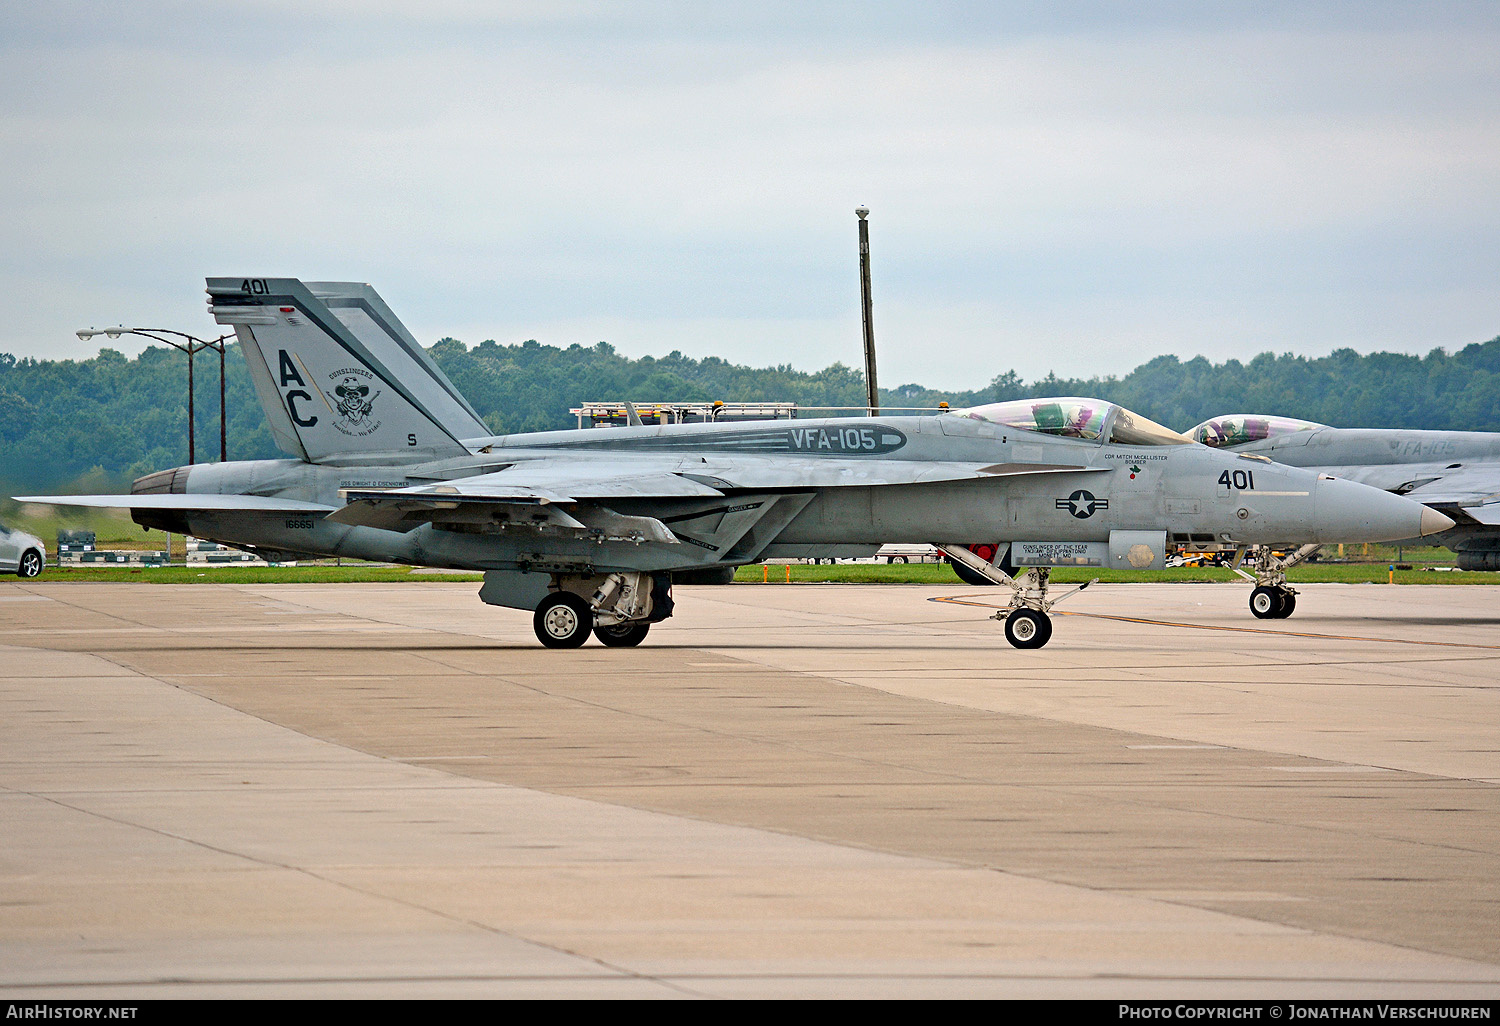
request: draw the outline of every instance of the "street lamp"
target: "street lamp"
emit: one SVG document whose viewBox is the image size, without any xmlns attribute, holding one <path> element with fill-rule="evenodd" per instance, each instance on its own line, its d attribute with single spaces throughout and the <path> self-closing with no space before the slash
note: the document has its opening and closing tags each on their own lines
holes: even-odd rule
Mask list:
<svg viewBox="0 0 1500 1026">
<path fill-rule="evenodd" d="M 186 353 L 188 357 L 188 408 L 189 464 L 195 463 L 194 358 L 196 352 L 206 349 L 214 349 L 219 353 L 220 369 L 220 434 L 221 462 L 227 462 L 227 436 L 225 419 L 225 341 L 235 336 L 231 332 L 212 340 L 204 340 L 188 334 L 168 329 L 150 328 L 128 328 L 119 326 L 105 329 L 84 329 L 76 332 L 77 337 L 84 341 L 101 334 L 114 340 L 123 335 L 135 335 L 163 343 Z"/>
</svg>

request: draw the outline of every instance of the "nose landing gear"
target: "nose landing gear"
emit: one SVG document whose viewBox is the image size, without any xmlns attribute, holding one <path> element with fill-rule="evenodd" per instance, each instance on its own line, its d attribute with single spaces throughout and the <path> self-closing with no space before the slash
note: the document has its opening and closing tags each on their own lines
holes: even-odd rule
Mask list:
<svg viewBox="0 0 1500 1026">
<path fill-rule="evenodd" d="M 936 545 L 948 557 L 956 571 L 962 566 L 986 582 L 1008 587 L 1012 592 L 1010 604 L 993 615 L 995 620 L 1004 620 L 1006 640 L 1018 649 L 1035 649 L 1045 646 L 1052 636 L 1052 623 L 1048 613 L 1054 605 L 1096 583 L 1095 579 L 1054 599 L 1048 597 L 1050 567 L 1030 567 L 1013 576 L 969 548 L 957 545 Z"/>
<path fill-rule="evenodd" d="M 1309 544 L 1302 546 L 1288 556 L 1278 558 L 1268 546 L 1257 546 L 1241 553 L 1230 567 L 1240 576 L 1257 584 L 1249 598 L 1250 610 L 1255 617 L 1263 619 L 1283 619 L 1292 615 L 1296 605 L 1296 591 L 1287 584 L 1286 571 L 1318 551 L 1319 545 Z M 1241 563 L 1250 563 L 1251 573 L 1241 569 Z"/>
</svg>

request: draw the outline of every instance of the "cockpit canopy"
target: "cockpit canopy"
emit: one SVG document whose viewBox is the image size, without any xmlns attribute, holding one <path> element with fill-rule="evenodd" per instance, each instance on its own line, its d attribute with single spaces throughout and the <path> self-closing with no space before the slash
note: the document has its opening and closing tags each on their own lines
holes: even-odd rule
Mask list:
<svg viewBox="0 0 1500 1026">
<path fill-rule="evenodd" d="M 953 411 L 954 415 L 987 422 L 1015 430 L 1030 431 L 1057 436 L 1134 445 L 1182 445 L 1191 443 L 1191 439 L 1113 403 L 1095 399 L 1075 397 L 1051 397 L 1003 402 Z"/>
<path fill-rule="evenodd" d="M 1311 430 L 1327 426 L 1318 423 L 1290 418 L 1249 415 L 1233 415 L 1208 420 L 1191 429 L 1189 433 L 1193 440 L 1218 448 L 1226 448 L 1279 435 Z"/>
</svg>

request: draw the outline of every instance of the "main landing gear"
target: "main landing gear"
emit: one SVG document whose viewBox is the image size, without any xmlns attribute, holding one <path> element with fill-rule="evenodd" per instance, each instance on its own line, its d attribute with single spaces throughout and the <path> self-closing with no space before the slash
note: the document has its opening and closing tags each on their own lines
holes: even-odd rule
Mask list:
<svg viewBox="0 0 1500 1026">
<path fill-rule="evenodd" d="M 1047 612 L 1057 603 L 1083 590 L 1096 581 L 1091 581 L 1055 599 L 1048 597 L 1050 567 L 1032 567 L 1014 576 L 967 547 L 955 545 L 937 545 L 953 564 L 956 572 L 961 566 L 986 583 L 1009 587 L 1012 592 L 1010 603 L 994 615 L 993 619 L 1004 620 L 1006 640 L 1018 649 L 1036 649 L 1045 646 L 1052 636 L 1052 622 Z M 1002 563 L 1009 565 L 1008 556 Z M 966 581 L 969 575 L 960 574 Z"/>
<path fill-rule="evenodd" d="M 618 573 L 591 577 L 558 576 L 554 578 L 553 589 L 535 608 L 533 622 L 535 634 L 544 646 L 551 648 L 577 648 L 584 644 L 591 633 L 607 647 L 631 647 L 641 644 L 649 632 L 650 624 L 671 616 L 673 604 L 670 592 L 671 577 L 664 573 Z"/>
<path fill-rule="evenodd" d="M 627 622 L 610 625 L 596 624 L 593 630 L 595 637 L 603 644 L 609 647 L 633 647 L 640 644 L 645 639 L 650 627 L 650 622 Z"/>
<path fill-rule="evenodd" d="M 594 624 L 594 613 L 588 602 L 577 595 L 565 592 L 550 594 L 539 604 L 535 611 L 533 620 L 535 633 L 543 645 L 550 648 L 573 648 L 581 646 L 587 639 Z"/>
<path fill-rule="evenodd" d="M 611 624 L 595 623 L 595 614 L 586 600 L 569 593 L 556 593 L 543 600 L 534 613 L 534 631 L 544 646 L 552 648 L 575 648 L 584 644 L 591 632 L 603 644 L 610 647 L 632 647 L 640 644 L 649 632 L 650 623 L 643 621 L 628 621 Z"/>
<path fill-rule="evenodd" d="M 1286 570 L 1305 560 L 1320 549 L 1318 544 L 1305 544 L 1286 557 L 1276 557 L 1270 547 L 1258 546 L 1245 551 L 1230 567 L 1243 578 L 1254 581 L 1256 585 L 1249 598 L 1250 610 L 1255 617 L 1263 619 L 1283 619 L 1292 615 L 1296 605 L 1296 591 L 1286 583 Z M 1240 567 L 1243 562 L 1251 566 L 1250 573 Z"/>
</svg>

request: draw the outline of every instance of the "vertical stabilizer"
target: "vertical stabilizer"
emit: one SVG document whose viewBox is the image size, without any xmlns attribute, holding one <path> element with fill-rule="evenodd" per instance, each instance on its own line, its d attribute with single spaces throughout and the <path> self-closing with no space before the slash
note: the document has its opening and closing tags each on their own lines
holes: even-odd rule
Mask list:
<svg viewBox="0 0 1500 1026">
<path fill-rule="evenodd" d="M 316 463 L 346 456 L 386 456 L 401 461 L 467 454 L 461 440 L 489 434 L 478 415 L 369 285 L 358 283 L 305 283 L 293 278 L 209 278 L 209 306 L 217 322 L 234 326 L 276 442 L 286 452 Z"/>
</svg>

